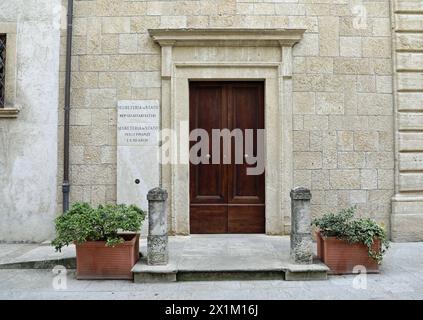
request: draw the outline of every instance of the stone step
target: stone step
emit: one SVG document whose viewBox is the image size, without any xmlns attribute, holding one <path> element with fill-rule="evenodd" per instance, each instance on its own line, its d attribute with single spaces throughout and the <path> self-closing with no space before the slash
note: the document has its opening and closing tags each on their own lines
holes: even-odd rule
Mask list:
<svg viewBox="0 0 423 320">
<path fill-rule="evenodd" d="M 320 262 L 316 261 L 312 264 L 304 265 L 300 265 L 281 262 L 281 266 L 275 267 L 257 266 L 253 268 L 244 268 L 240 265 L 229 268 L 210 267 L 210 268 L 199 267 L 194 264 L 190 267 L 184 266 L 183 268 L 179 268 L 173 263 L 163 266 L 151 266 L 146 263 L 145 259 L 141 259 L 134 267 L 132 271 L 134 275 L 134 282 L 139 283 L 171 282 L 180 281 L 221 281 L 235 280 L 239 281 L 246 280 L 276 280 L 297 281 L 320 280 L 326 280 L 329 268 Z"/>
</svg>

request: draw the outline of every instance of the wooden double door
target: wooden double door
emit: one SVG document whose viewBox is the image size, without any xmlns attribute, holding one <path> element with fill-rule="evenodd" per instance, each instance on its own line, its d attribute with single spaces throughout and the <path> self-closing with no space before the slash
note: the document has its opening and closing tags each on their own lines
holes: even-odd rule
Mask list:
<svg viewBox="0 0 423 320">
<path fill-rule="evenodd" d="M 211 163 L 190 164 L 190 233 L 265 233 L 265 173 L 258 175 L 247 174 L 247 168 L 257 166 L 246 160 L 248 156 L 257 156 L 257 143 L 265 143 L 257 136 L 257 129 L 264 129 L 264 82 L 199 82 L 190 82 L 190 132 L 194 129 L 204 129 L 209 135 L 209 154 L 199 156 L 209 158 Z M 212 129 L 227 129 L 232 132 L 236 129 L 241 129 L 244 138 L 242 161 L 235 161 L 235 142 L 233 138 L 229 147 L 221 140 L 219 153 L 220 163 L 213 162 Z M 245 145 L 245 129 L 254 129 L 253 155 L 248 155 Z M 191 142 L 191 147 L 197 143 L 200 139 Z M 226 161 L 229 156 L 231 161 Z"/>
</svg>

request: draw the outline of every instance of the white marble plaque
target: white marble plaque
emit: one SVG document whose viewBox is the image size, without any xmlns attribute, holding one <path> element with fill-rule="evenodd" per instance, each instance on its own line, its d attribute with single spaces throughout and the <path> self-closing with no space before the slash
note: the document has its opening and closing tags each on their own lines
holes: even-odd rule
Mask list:
<svg viewBox="0 0 423 320">
<path fill-rule="evenodd" d="M 123 146 L 157 146 L 158 144 L 160 125 L 159 127 L 160 113 L 159 100 L 140 100 L 138 101 L 118 101 L 118 123 L 117 127 L 118 137 L 118 145 Z"/>
<path fill-rule="evenodd" d="M 132 124 L 126 124 L 118 125 L 118 145 L 123 146 L 154 146 L 158 145 L 159 133 L 159 125 L 130 123 Z"/>
<path fill-rule="evenodd" d="M 159 149 L 158 143 L 160 126 L 160 106 L 158 100 L 142 100 L 138 101 L 119 101 L 117 107 L 118 111 L 117 126 L 117 203 L 133 204 L 137 205 L 147 211 L 148 205 L 146 197 L 149 190 L 158 186 L 160 178 Z M 142 231 L 142 235 L 146 235 L 146 227 L 149 223 L 145 222 Z"/>
</svg>

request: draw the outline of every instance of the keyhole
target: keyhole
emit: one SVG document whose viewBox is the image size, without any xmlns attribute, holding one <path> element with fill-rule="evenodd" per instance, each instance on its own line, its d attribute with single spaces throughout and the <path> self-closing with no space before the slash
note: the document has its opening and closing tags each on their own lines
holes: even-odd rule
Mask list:
<svg viewBox="0 0 423 320">
<path fill-rule="evenodd" d="M 140 179 L 136 179 L 135 181 L 135 185 L 136 183 L 137 185 L 140 184 Z"/>
</svg>

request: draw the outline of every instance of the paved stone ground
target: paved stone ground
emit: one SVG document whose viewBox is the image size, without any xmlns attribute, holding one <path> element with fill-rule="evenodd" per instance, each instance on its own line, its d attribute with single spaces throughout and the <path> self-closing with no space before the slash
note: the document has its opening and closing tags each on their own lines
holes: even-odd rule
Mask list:
<svg viewBox="0 0 423 320">
<path fill-rule="evenodd" d="M 216 234 L 212 235 L 192 235 L 188 237 L 173 236 L 169 238 L 169 265 L 162 269 L 169 271 L 177 270 L 179 278 L 183 278 L 187 280 L 205 280 L 205 276 L 210 280 L 221 280 L 228 279 L 228 272 L 238 273 L 237 277 L 246 277 L 250 279 L 274 279 L 277 274 L 282 277 L 282 270 L 313 272 L 314 279 L 321 279 L 327 268 L 324 264 L 318 263 L 307 265 L 293 265 L 289 257 L 290 249 L 290 238 L 286 236 L 270 236 L 262 234 Z M 157 266 L 149 266 L 145 258 L 139 261 L 133 270 L 135 274 L 140 274 L 157 271 Z M 146 257 L 147 253 L 146 241 L 140 240 L 140 250 Z M 250 271 L 249 276 L 245 275 L 244 271 Z M 137 282 L 145 282 L 139 278 Z M 267 276 L 272 273 L 272 277 Z"/>
<path fill-rule="evenodd" d="M 290 246 L 289 237 L 283 236 L 269 236 L 262 234 L 239 235 L 237 234 L 218 234 L 214 235 L 192 235 L 188 237 L 178 236 L 169 238 L 169 253 L 170 257 L 169 262 L 175 264 L 179 270 L 205 270 L 209 271 L 222 270 L 259 270 L 274 269 L 281 266 L 281 261 L 289 261 L 289 256 Z M 142 239 L 140 243 L 140 250 L 145 256 L 147 252 L 146 242 Z"/>
<path fill-rule="evenodd" d="M 205 299 L 209 300 L 240 299 L 423 299 L 423 243 L 393 243 L 384 261 L 381 275 L 367 275 L 367 289 L 355 289 L 353 285 L 355 276 L 330 276 L 328 281 L 289 282 L 285 281 L 230 281 L 208 282 L 183 282 L 163 284 L 134 284 L 129 281 L 76 281 L 73 271 L 69 272 L 66 279 L 67 290 L 54 290 L 53 283 L 57 282 L 56 275 L 50 270 L 0 270 L 0 299 Z"/>
</svg>

